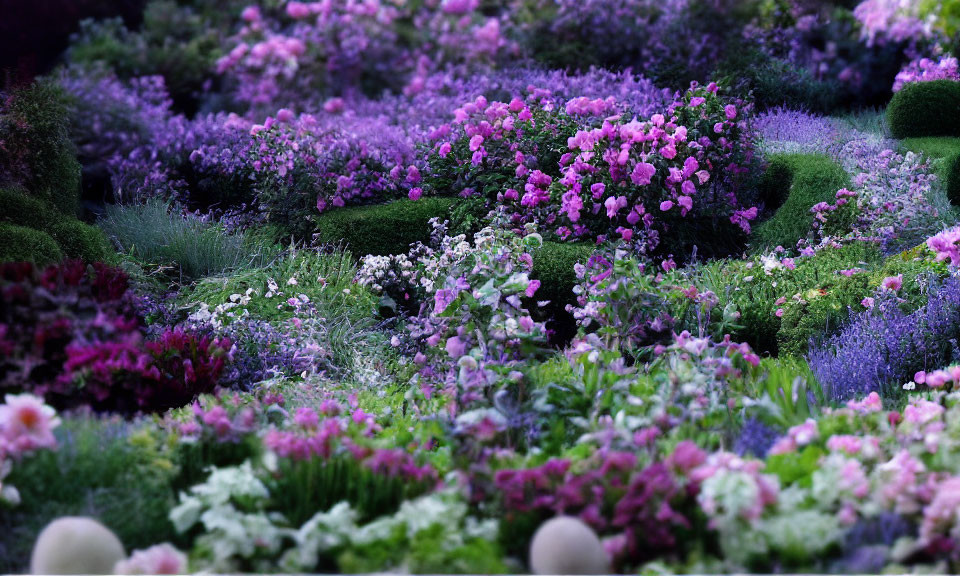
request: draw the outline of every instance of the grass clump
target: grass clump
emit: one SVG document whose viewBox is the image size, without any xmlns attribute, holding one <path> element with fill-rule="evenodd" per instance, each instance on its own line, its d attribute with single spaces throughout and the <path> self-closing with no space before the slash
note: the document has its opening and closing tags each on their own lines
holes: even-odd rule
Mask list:
<svg viewBox="0 0 960 576">
<path fill-rule="evenodd" d="M 130 254 L 137 259 L 155 264 L 175 266 L 183 277 L 195 279 L 250 267 L 263 266 L 276 255 L 276 249 L 250 241 L 241 233 L 230 233 L 217 223 L 208 221 L 189 213 L 183 214 L 165 201 L 158 199 L 150 199 L 145 204 L 110 206 L 98 224 L 120 249 Z"/>
</svg>

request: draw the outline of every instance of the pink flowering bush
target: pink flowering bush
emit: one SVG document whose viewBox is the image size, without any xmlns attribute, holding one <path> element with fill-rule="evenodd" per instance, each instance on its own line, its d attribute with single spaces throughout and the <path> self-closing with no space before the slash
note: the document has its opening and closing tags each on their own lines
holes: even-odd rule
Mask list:
<svg viewBox="0 0 960 576">
<path fill-rule="evenodd" d="M 373 92 L 383 88 L 404 89 L 410 94 L 421 90 L 426 76 L 432 71 L 447 65 L 478 66 L 494 62 L 509 44 L 501 32 L 499 19 L 482 15 L 476 2 L 415 2 L 399 4 L 378 0 L 368 1 L 348 0 L 340 3 L 291 1 L 281 8 L 265 3 L 248 6 L 242 13 L 243 24 L 233 41 L 233 48 L 217 62 L 217 72 L 225 75 L 235 87 L 236 98 L 256 106 L 279 101 L 283 102 L 319 91 L 332 96 L 364 89 Z"/>
<path fill-rule="evenodd" d="M 723 104 L 713 84 L 706 88 L 694 87 L 668 109 L 666 115 L 654 114 L 649 121 L 627 120 L 621 115 L 609 116 L 600 123 L 580 125 L 566 141 L 566 151 L 557 158 L 557 141 L 572 130 L 563 113 L 552 122 L 516 98 L 509 104 L 479 100 L 460 110 L 454 124 L 463 124 L 463 132 L 452 142 L 441 138 L 433 164 L 454 172 L 458 181 L 467 184 L 465 189 L 475 193 L 474 181 L 483 186 L 480 193 L 494 194 L 501 213 L 515 226 L 535 221 L 565 240 L 620 238 L 640 254 L 655 253 L 663 238 L 677 238 L 681 219 L 706 218 L 713 227 L 737 227 L 748 232 L 758 210 L 740 203 L 741 176 L 752 159 L 752 146 L 743 133 L 743 111 L 733 104 Z M 585 111 L 615 112 L 614 102 L 595 101 Z M 575 100 L 567 104 L 566 113 L 577 113 L 587 103 Z M 537 136 L 521 145 L 516 141 L 532 129 Z M 486 167 L 495 167 L 491 174 Z"/>
<path fill-rule="evenodd" d="M 897 92 L 902 89 L 904 85 L 914 82 L 923 82 L 939 80 L 949 80 L 960 81 L 960 73 L 957 58 L 947 55 L 936 61 L 926 58 L 912 61 L 899 72 L 895 80 L 893 91 Z"/>
</svg>

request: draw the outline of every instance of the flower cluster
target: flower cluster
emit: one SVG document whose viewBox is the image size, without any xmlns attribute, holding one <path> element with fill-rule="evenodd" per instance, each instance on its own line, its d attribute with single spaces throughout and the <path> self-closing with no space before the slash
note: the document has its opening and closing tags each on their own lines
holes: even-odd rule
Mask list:
<svg viewBox="0 0 960 576">
<path fill-rule="evenodd" d="M 947 54 L 936 61 L 926 58 L 912 61 L 897 74 L 893 88 L 894 93 L 900 91 L 906 84 L 916 82 L 926 82 L 938 80 L 947 80 L 960 81 L 960 70 L 958 70 L 958 59 Z"/>
<path fill-rule="evenodd" d="M 19 501 L 19 494 L 15 486 L 4 484 L 3 479 L 10 474 L 14 462 L 39 450 L 51 450 L 57 448 L 57 441 L 52 431 L 61 423 L 53 408 L 45 404 L 42 398 L 29 394 L 6 394 L 4 403 L 0 405 L 0 503 L 16 505 Z"/>
<path fill-rule="evenodd" d="M 527 250 L 540 241 L 539 236 L 532 233 L 523 238 L 488 228 L 475 234 L 473 245 L 462 246 L 466 240 L 462 237 L 445 237 L 438 249 L 420 257 L 423 272 L 419 281 L 427 295 L 418 316 L 412 318 L 407 327 L 409 337 L 418 351 L 414 359 L 420 369 L 417 378 L 421 392 L 428 398 L 439 392 L 448 397 L 448 409 L 465 433 L 484 430 L 484 434 L 495 434 L 525 425 L 512 412 L 527 401 L 523 389 L 525 362 L 543 346 L 547 332 L 543 324 L 534 320 L 525 302 L 535 296 L 540 282 L 529 278 L 533 260 Z"/>
</svg>

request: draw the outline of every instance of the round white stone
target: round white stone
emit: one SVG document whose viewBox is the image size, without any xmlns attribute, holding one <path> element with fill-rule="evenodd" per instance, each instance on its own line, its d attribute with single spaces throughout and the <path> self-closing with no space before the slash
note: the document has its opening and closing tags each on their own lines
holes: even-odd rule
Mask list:
<svg viewBox="0 0 960 576">
<path fill-rule="evenodd" d="M 112 574 L 115 565 L 126 557 L 123 545 L 114 533 L 100 523 L 92 519 L 83 517 L 63 517 L 55 520 L 46 526 L 37 538 L 31 558 L 31 574 Z"/>
<path fill-rule="evenodd" d="M 606 553 L 596 533 L 587 525 L 576 517 L 560 516 L 549 520 L 539 527 L 532 540 L 530 551 L 530 567 L 533 573 L 541 575 L 552 574 L 604 574 L 609 572 L 609 565 Z"/>
</svg>

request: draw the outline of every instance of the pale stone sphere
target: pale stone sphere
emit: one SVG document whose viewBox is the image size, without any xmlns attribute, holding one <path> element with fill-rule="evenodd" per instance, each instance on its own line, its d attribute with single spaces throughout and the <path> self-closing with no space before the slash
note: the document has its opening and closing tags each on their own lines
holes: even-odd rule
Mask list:
<svg viewBox="0 0 960 576">
<path fill-rule="evenodd" d="M 126 557 L 123 545 L 114 533 L 100 523 L 90 518 L 80 517 L 61 517 L 48 524 L 39 535 L 35 544 L 31 559 L 31 574 L 112 574 L 115 565 Z"/>
<path fill-rule="evenodd" d="M 530 568 L 534 574 L 604 574 L 609 572 L 609 565 L 607 555 L 596 533 L 587 525 L 577 518 L 566 516 L 559 516 L 547 521 L 539 527 L 532 540 L 530 551 Z"/>
</svg>

